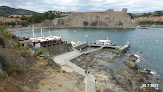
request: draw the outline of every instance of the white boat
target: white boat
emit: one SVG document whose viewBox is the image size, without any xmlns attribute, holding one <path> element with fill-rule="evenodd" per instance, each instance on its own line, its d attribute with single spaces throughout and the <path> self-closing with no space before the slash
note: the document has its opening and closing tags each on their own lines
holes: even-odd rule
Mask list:
<svg viewBox="0 0 163 92">
<path fill-rule="evenodd" d="M 71 42 L 71 43 L 73 47 L 76 46 L 76 42 L 72 41 Z"/>
<path fill-rule="evenodd" d="M 108 45 L 115 46 L 116 44 L 111 42 L 111 40 L 108 40 L 108 37 L 107 38 L 107 40 L 99 40 L 97 41 L 96 39 L 96 42 L 90 43 L 90 46 L 104 46 Z"/>
</svg>

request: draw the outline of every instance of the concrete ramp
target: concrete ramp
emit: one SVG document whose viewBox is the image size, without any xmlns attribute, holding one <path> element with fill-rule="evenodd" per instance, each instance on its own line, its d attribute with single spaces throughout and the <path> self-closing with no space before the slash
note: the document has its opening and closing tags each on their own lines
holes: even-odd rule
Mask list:
<svg viewBox="0 0 163 92">
<path fill-rule="evenodd" d="M 69 66 L 75 70 L 77 72 L 83 75 L 84 76 L 85 76 L 86 91 L 87 92 L 96 92 L 95 81 L 94 75 L 90 74 L 92 73 L 86 74 L 84 70 L 85 69 L 83 69 L 71 62 L 69 61 L 72 59 L 77 57 L 81 55 L 83 53 L 81 53 L 77 51 L 72 51 L 67 53 L 66 53 L 56 56 L 54 59 L 55 62 L 61 65 L 65 65 L 65 64 Z"/>
</svg>

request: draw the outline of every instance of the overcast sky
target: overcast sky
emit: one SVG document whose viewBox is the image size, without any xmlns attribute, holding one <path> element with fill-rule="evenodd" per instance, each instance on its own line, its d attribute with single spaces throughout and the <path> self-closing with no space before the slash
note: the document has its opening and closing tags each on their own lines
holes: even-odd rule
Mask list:
<svg viewBox="0 0 163 92">
<path fill-rule="evenodd" d="M 26 9 L 42 13 L 43 12 L 50 10 L 55 10 L 69 12 L 69 11 L 80 12 L 97 11 L 104 11 L 108 9 L 113 9 L 117 11 L 119 11 L 123 8 L 128 8 L 128 12 L 133 13 L 151 12 L 161 10 L 163 10 L 163 0 L 0 0 L 0 6 L 4 6 L 2 5 L 8 6 L 14 8 L 19 8 Z"/>
</svg>

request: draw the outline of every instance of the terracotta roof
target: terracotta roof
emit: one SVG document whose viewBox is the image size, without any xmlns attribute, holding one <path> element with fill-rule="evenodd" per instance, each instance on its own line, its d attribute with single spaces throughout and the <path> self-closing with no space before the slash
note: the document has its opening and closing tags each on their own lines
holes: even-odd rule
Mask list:
<svg viewBox="0 0 163 92">
<path fill-rule="evenodd" d="M 29 40 L 19 41 L 21 43 L 25 43 L 32 42 L 32 40 L 30 38 Z"/>
</svg>

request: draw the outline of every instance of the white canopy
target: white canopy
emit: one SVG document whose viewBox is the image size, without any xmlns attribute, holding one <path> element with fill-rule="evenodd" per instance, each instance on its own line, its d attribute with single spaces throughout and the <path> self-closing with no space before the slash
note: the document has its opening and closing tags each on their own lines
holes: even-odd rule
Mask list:
<svg viewBox="0 0 163 92">
<path fill-rule="evenodd" d="M 60 39 L 63 37 L 57 36 L 48 36 L 49 38 Z"/>
<path fill-rule="evenodd" d="M 48 40 L 46 39 L 37 39 L 41 42 L 46 42 Z"/>
<path fill-rule="evenodd" d="M 33 41 L 31 42 L 38 42 L 38 39 L 36 38 L 29 38 Z"/>
<path fill-rule="evenodd" d="M 46 37 L 47 40 L 55 40 L 55 38 L 50 37 Z"/>
<path fill-rule="evenodd" d="M 98 43 L 107 43 L 111 42 L 111 40 L 99 40 Z"/>
</svg>

